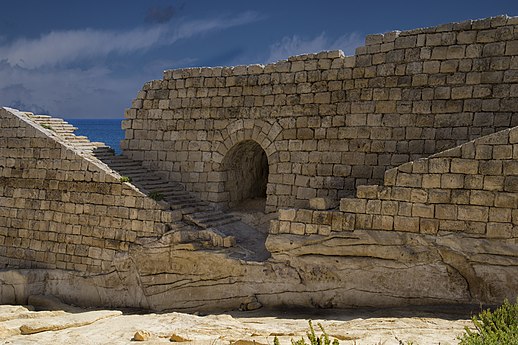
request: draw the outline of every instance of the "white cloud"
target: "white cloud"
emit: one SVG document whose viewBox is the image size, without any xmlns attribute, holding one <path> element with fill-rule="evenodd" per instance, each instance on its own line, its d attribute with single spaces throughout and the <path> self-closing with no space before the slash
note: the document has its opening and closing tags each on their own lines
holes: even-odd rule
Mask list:
<svg viewBox="0 0 518 345">
<path fill-rule="evenodd" d="M 84 30 L 52 32 L 34 40 L 21 39 L 8 46 L 0 47 L 0 56 L 4 57 L 11 66 L 18 66 L 30 69 L 67 63 L 82 59 L 106 55 L 113 52 L 118 53 L 126 53 L 141 49 L 148 48 L 156 43 L 162 35 L 163 27 L 157 27 L 150 29 L 137 29 L 126 32 L 115 32 L 86 29 Z"/>
<path fill-rule="evenodd" d="M 124 108 L 130 107 L 131 100 L 145 80 L 137 80 L 135 76 L 121 77 L 113 76 L 109 69 L 101 67 L 94 67 L 86 69 L 76 69 L 70 68 L 66 69 L 46 68 L 31 70 L 15 67 L 11 67 L 4 63 L 0 65 L 0 105 L 5 106 L 13 106 L 17 107 L 28 106 L 27 110 L 44 109 L 57 116 L 70 117 L 81 115 L 109 115 L 122 117 Z"/>
<path fill-rule="evenodd" d="M 53 115 L 66 117 L 85 116 L 93 117 L 104 115 L 121 117 L 125 108 L 129 107 L 132 99 L 146 80 L 159 77 L 161 68 L 170 68 L 194 61 L 187 57 L 177 60 L 168 59 L 148 61 L 125 75 L 115 73 L 104 63 L 118 56 L 142 52 L 158 47 L 172 44 L 182 39 L 190 38 L 217 30 L 243 25 L 260 19 L 256 13 L 247 12 L 233 17 L 221 17 L 203 20 L 180 21 L 173 24 L 165 24 L 148 27 L 142 27 L 126 31 L 115 31 L 87 29 L 51 32 L 35 39 L 19 39 L 10 43 L 0 40 L 0 106 L 14 106 L 27 108 L 22 110 L 48 111 Z M 125 68 L 130 69 L 126 63 Z"/>
<path fill-rule="evenodd" d="M 106 56 L 113 53 L 118 54 L 125 54 L 148 49 L 154 46 L 169 45 L 181 39 L 189 38 L 204 33 L 246 24 L 260 19 L 256 13 L 246 12 L 231 18 L 223 17 L 202 20 L 184 21 L 174 25 L 165 24 L 149 28 L 142 27 L 127 31 L 115 31 L 87 29 L 63 31 L 54 31 L 35 39 L 20 39 L 10 44 L 0 46 L 0 57 L 6 60 L 9 65 L 31 69 L 46 66 L 52 66 Z"/>
<path fill-rule="evenodd" d="M 355 48 L 363 44 L 363 38 L 357 33 L 346 34 L 334 40 L 330 38 L 323 32 L 320 35 L 313 38 L 302 38 L 296 35 L 283 37 L 281 40 L 275 43 L 270 46 L 270 54 L 267 62 L 273 62 L 287 58 L 291 56 L 309 53 L 314 53 L 326 50 L 335 50 L 339 49 L 350 55 L 354 53 Z"/>
</svg>

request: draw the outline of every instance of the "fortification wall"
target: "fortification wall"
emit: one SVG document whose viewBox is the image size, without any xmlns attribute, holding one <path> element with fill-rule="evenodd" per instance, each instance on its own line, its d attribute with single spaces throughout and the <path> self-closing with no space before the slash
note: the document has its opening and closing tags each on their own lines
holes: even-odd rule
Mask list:
<svg viewBox="0 0 518 345">
<path fill-rule="evenodd" d="M 424 159 L 417 160 L 386 171 L 383 185 L 367 185 L 358 187 L 356 198 L 342 198 L 339 210 L 281 209 L 279 215 L 279 222 L 272 223 L 272 233 L 289 233 L 297 235 L 306 235 L 315 234 L 328 235 L 334 231 L 352 231 L 356 229 L 367 229 L 410 232 L 435 235 L 442 235 L 453 232 L 461 232 L 471 237 L 509 240 L 511 244 L 518 236 L 518 143 L 518 126 L 483 137 Z"/>
<path fill-rule="evenodd" d="M 214 68 L 197 68 L 166 71 L 163 79 L 146 83 L 128 111 L 123 125 L 126 131 L 126 140 L 121 144 L 125 155 L 143 162 L 171 180 L 180 181 L 202 198 L 223 206 L 238 202 L 232 196 L 230 176 L 236 175 L 224 160 L 241 160 L 229 154 L 244 141 L 254 140 L 265 151 L 268 161 L 267 212 L 283 207 L 307 207 L 309 198 L 320 197 L 340 198 L 351 195 L 357 185 L 380 183 L 387 169 L 451 148 L 475 138 L 518 125 L 518 19 L 503 16 L 415 30 L 366 36 L 366 45 L 357 49 L 355 56 L 345 57 L 338 51 L 296 56 L 273 64 Z"/>
<path fill-rule="evenodd" d="M 157 237 L 165 232 L 167 224 L 173 220 L 174 214 L 126 183 L 120 182 L 119 176 L 71 148 L 49 129 L 43 128 L 28 119 L 24 113 L 11 109 L 1 108 L 0 113 L 0 268 L 51 268 L 92 273 L 111 271 L 116 253 L 127 252 L 131 244 L 143 237 Z"/>
</svg>

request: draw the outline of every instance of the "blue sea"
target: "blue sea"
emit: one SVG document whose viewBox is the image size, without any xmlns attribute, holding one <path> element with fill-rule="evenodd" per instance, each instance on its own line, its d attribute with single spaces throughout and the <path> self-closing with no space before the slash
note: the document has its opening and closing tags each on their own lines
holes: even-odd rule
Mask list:
<svg viewBox="0 0 518 345">
<path fill-rule="evenodd" d="M 64 119 L 68 122 L 78 128 L 74 134 L 88 137 L 91 142 L 102 142 L 114 149 L 117 154 L 121 154 L 120 142 L 124 137 L 124 132 L 121 128 L 121 123 L 122 119 Z"/>
</svg>

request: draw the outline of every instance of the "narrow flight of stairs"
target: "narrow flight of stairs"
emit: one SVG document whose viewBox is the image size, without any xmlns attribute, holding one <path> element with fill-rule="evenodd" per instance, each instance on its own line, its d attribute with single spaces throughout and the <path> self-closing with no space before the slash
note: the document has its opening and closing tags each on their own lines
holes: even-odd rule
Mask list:
<svg viewBox="0 0 518 345">
<path fill-rule="evenodd" d="M 184 217 L 184 221 L 188 223 L 194 224 L 204 229 L 211 228 L 216 228 L 220 226 L 239 221 L 239 219 L 229 214 L 216 210 L 206 202 L 201 200 L 184 190 L 183 186 L 179 183 L 165 180 L 145 168 L 138 162 L 123 156 L 118 156 L 104 151 L 99 155 L 94 149 L 94 154 L 97 158 L 122 176 L 128 177 L 132 183 L 145 193 L 160 198 L 169 203 L 172 210 L 177 210 L 181 211 Z"/>
<path fill-rule="evenodd" d="M 35 115 L 31 113 L 26 113 L 30 119 L 47 129 L 52 131 L 76 149 L 89 156 L 93 156 L 93 151 L 100 152 L 111 152 L 113 155 L 113 149 L 101 142 L 91 142 L 87 137 L 74 135 L 74 133 L 77 128 L 62 119 L 53 117 L 46 115 Z"/>
<path fill-rule="evenodd" d="M 140 191 L 156 200 L 160 199 L 168 203 L 171 209 L 180 211 L 183 215 L 182 219 L 184 226 L 178 224 L 174 227 L 178 232 L 181 243 L 202 238 L 215 237 L 208 233 L 213 232 L 217 237 L 221 236 L 222 240 L 214 241 L 226 247 L 230 246 L 235 242 L 232 238 L 221 233 L 222 226 L 231 225 L 240 221 L 237 217 L 214 209 L 210 204 L 199 199 L 186 191 L 180 183 L 168 181 L 142 166 L 141 163 L 122 156 L 115 155 L 114 150 L 103 143 L 91 142 L 87 137 L 74 135 L 76 128 L 62 119 L 52 117 L 45 115 L 35 115 L 31 113 L 25 113 L 32 121 L 53 132 L 83 154 L 95 159 L 123 177 L 127 177 L 130 183 L 137 187 Z M 198 234 L 192 234 L 197 228 L 201 232 Z"/>
</svg>

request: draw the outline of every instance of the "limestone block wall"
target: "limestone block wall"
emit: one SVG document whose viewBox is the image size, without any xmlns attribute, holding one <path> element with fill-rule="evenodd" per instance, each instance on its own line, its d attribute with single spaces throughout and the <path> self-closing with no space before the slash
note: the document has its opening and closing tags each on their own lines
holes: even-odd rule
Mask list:
<svg viewBox="0 0 518 345">
<path fill-rule="evenodd" d="M 127 252 L 130 245 L 142 237 L 156 237 L 165 232 L 167 224 L 173 220 L 173 213 L 163 210 L 162 206 L 126 183 L 121 183 L 118 176 L 70 147 L 51 131 L 40 126 L 29 120 L 25 114 L 12 109 L 2 108 L 0 112 L 0 268 L 52 268 L 95 273 L 109 270 L 117 253 Z"/>
<path fill-rule="evenodd" d="M 367 36 L 366 45 L 357 49 L 355 56 L 346 57 L 339 51 L 297 56 L 269 65 L 255 65 L 224 68 L 196 68 L 166 71 L 163 79 L 146 83 L 126 113 L 125 127 L 126 139 L 122 144 L 124 154 L 156 170 L 169 179 L 181 182 L 203 199 L 225 206 L 232 202 L 229 188 L 229 168 L 224 161 L 228 154 L 240 150 L 235 147 L 245 141 L 255 141 L 266 152 L 269 168 L 267 195 L 267 211 L 285 207 L 307 207 L 309 199 L 315 197 L 341 198 L 352 194 L 357 185 L 381 183 L 386 170 L 459 145 L 475 138 L 518 125 L 518 18 L 502 16 L 429 28 Z"/>
<path fill-rule="evenodd" d="M 313 234 L 328 235 L 334 232 L 368 229 L 386 231 L 411 232 L 429 235 L 444 235 L 448 233 L 460 233 L 472 237 L 502 240 L 514 244 L 518 236 L 518 126 L 483 137 L 424 159 L 417 160 L 386 171 L 383 186 L 371 185 L 358 187 L 356 198 L 342 198 L 339 210 L 323 211 L 304 209 L 285 209 L 279 211 L 279 221 L 273 221 L 271 231 L 274 234 L 288 233 L 298 235 L 309 235 Z"/>
</svg>

